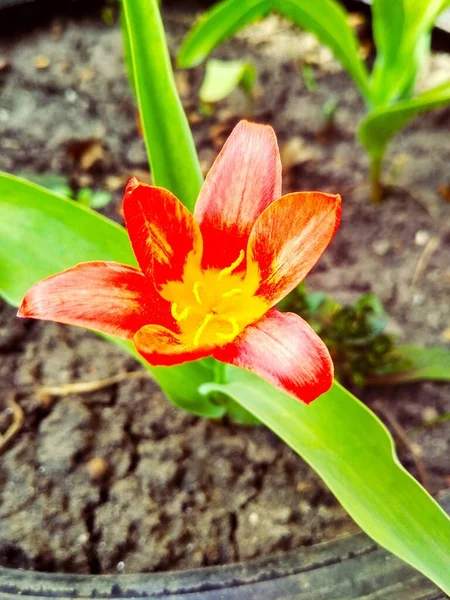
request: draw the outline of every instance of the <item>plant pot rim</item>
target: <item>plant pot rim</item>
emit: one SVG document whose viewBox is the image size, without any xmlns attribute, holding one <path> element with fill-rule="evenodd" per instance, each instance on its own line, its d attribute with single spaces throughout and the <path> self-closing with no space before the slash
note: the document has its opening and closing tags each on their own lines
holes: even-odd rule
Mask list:
<svg viewBox="0 0 450 600">
<path fill-rule="evenodd" d="M 29 600 L 42 600 L 50 598 L 89 598 L 93 600 L 142 598 L 146 599 L 189 600 L 277 600 L 298 598 L 304 600 L 370 599 L 399 600 L 400 596 L 409 600 L 438 600 L 447 598 L 432 583 L 417 571 L 383 549 L 361 532 L 264 558 L 227 565 L 158 573 L 92 575 L 57 573 L 48 573 L 0 567 L 0 599 L 25 598 Z M 440 494 L 439 503 L 450 514 L 450 490 Z"/>
</svg>

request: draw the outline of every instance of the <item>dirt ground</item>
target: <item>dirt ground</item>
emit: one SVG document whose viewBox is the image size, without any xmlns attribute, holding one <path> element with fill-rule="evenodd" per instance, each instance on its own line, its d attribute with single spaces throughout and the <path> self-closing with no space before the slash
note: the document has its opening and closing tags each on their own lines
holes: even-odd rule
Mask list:
<svg viewBox="0 0 450 600">
<path fill-rule="evenodd" d="M 87 395 L 70 395 L 51 403 L 37 394 L 40 386 L 99 379 L 140 368 L 133 360 L 91 333 L 55 324 L 15 320 L 15 310 L 0 303 L 0 396 L 3 403 L 0 430 L 5 432 L 12 418 L 6 401 L 14 396 L 25 412 L 25 425 L 0 459 L 0 562 L 3 566 L 83 573 L 137 572 L 220 564 L 254 557 L 332 538 L 357 528 L 314 473 L 268 430 L 204 421 L 173 408 L 150 380 L 130 380 Z M 197 92 L 203 69 L 177 74 L 177 82 L 194 131 L 203 167 L 207 170 L 232 126 L 243 116 L 271 124 L 277 132 L 285 165 L 285 191 L 319 189 L 343 194 L 343 224 L 329 249 L 307 280 L 311 288 L 328 292 L 341 301 L 351 301 L 369 290 L 380 297 L 392 318 L 391 327 L 403 342 L 430 344 L 446 344 L 444 331 L 450 327 L 449 290 L 450 204 L 441 193 L 449 184 L 449 109 L 437 111 L 414 121 L 392 144 L 384 169 L 394 191 L 381 208 L 370 205 L 367 181 L 367 158 L 354 139 L 356 125 L 364 106 L 349 79 L 332 57 L 310 37 L 274 17 L 251 27 L 215 53 L 218 57 L 250 59 L 259 72 L 259 89 L 251 115 L 239 90 L 207 117 L 198 110 Z M 15 173 L 61 173 L 84 185 L 114 188 L 114 200 L 105 213 L 118 220 L 122 185 L 129 175 L 148 176 L 144 144 L 138 133 L 136 115 L 124 72 L 119 27 L 106 26 L 98 15 L 83 19 L 60 18 L 49 24 L 0 41 L 0 98 L 0 169 Z M 399 453 L 404 464 L 417 476 L 417 456 L 430 489 L 434 494 L 450 485 L 450 420 L 427 427 L 423 424 L 450 412 L 450 385 L 429 382 L 399 387 L 359 390 L 358 395 L 400 425 Z M 192 19 L 192 12 L 169 11 L 165 15 L 171 49 L 175 49 Z M 449 56 L 435 56 L 423 77 L 424 85 L 435 85 L 449 69 Z M 332 98 L 337 101 L 334 132 L 325 136 L 323 105 Z M 314 68 L 315 88 L 308 92 L 299 68 L 305 61 Z M 426 249 L 435 237 L 435 250 L 429 257 Z M 97 150 L 89 162 L 89 147 Z"/>
</svg>

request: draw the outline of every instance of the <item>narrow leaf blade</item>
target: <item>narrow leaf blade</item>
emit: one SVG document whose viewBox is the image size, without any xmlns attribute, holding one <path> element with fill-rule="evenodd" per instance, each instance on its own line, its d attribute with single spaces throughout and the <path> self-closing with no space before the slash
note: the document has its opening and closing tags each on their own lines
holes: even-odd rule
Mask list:
<svg viewBox="0 0 450 600">
<path fill-rule="evenodd" d="M 394 384 L 421 380 L 450 381 L 450 349 L 443 347 L 422 347 L 411 345 L 400 345 L 395 347 L 393 354 L 393 363 L 383 369 L 379 369 L 377 374 L 369 379 L 368 383 L 383 384 L 387 383 Z"/>
<path fill-rule="evenodd" d="M 386 106 L 394 100 L 403 96 L 405 90 L 412 90 L 419 68 L 429 51 L 429 34 L 438 15 L 450 4 L 449 0 L 397 0 L 393 2 L 389 0 L 374 0 L 372 9 L 374 38 L 376 43 L 377 55 L 371 79 L 371 97 L 374 106 Z"/>
<path fill-rule="evenodd" d="M 448 566 L 450 551 L 450 520 L 444 512 L 418 483 L 403 468 L 397 460 L 391 436 L 376 416 L 346 390 L 336 383 L 330 391 L 308 406 L 272 387 L 254 374 L 229 366 L 226 384 L 204 384 L 202 392 L 219 391 L 228 395 L 263 422 L 310 464 L 323 479 L 355 521 L 377 542 L 418 569 L 446 591 L 450 591 L 450 573 Z"/>
<path fill-rule="evenodd" d="M 424 93 L 410 100 L 405 100 L 391 106 L 378 108 L 369 113 L 367 117 L 361 122 L 358 131 L 359 140 L 373 158 L 382 158 L 391 137 L 405 126 L 411 119 L 420 114 L 440 107 L 450 103 L 450 81 L 442 85 Z"/>
<path fill-rule="evenodd" d="M 258 19 L 263 17 L 269 12 L 273 5 L 273 0 L 223 0 L 204 13 L 187 35 L 182 44 L 177 59 L 178 65 L 183 68 L 189 68 L 197 66 L 211 53 L 214 48 L 247 25 Z"/>
<path fill-rule="evenodd" d="M 156 0 L 123 0 L 123 27 L 125 31 L 125 43 L 134 74 L 132 78 L 137 96 L 141 121 L 154 183 L 170 190 L 192 211 L 203 180 L 192 135 L 180 100 L 177 93 L 168 50 L 166 44 L 164 30 Z"/>
<path fill-rule="evenodd" d="M 354 80 L 364 98 L 369 99 L 369 77 L 365 66 L 359 55 L 359 45 L 355 34 L 349 23 L 346 11 L 334 0 L 316 0 L 312 2 L 308 0 L 275 0 L 275 9 L 298 26 L 306 29 L 316 35 L 321 42 L 329 47 Z"/>
</svg>

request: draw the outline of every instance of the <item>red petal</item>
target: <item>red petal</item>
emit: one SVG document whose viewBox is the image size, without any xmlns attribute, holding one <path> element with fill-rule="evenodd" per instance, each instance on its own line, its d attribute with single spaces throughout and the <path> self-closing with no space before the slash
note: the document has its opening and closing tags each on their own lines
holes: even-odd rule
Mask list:
<svg viewBox="0 0 450 600">
<path fill-rule="evenodd" d="M 169 280 L 177 280 L 181 279 L 187 256 L 192 252 L 197 253 L 200 261 L 202 249 L 202 241 L 199 228 L 192 215 L 172 193 L 163 188 L 155 187 L 140 183 L 134 177 L 129 181 L 124 197 L 123 208 L 126 224 L 135 255 L 141 268 L 146 275 L 153 277 L 155 282 L 158 287 Z"/>
<path fill-rule="evenodd" d="M 171 366 L 203 358 L 212 354 L 212 350 L 211 346 L 201 346 L 199 347 L 185 344 L 180 336 L 167 328 L 156 325 L 147 325 L 136 333 L 133 340 L 136 348 L 141 355 L 153 366 Z"/>
<path fill-rule="evenodd" d="M 256 219 L 267 206 L 281 195 L 281 165 L 277 143 L 273 128 L 242 121 L 234 128 L 207 176 L 196 205 L 194 215 L 200 225 L 204 242 L 203 267 L 225 268 L 237 259 L 241 250 L 245 250 L 251 229 Z"/>
<path fill-rule="evenodd" d="M 173 320 L 170 314 L 170 305 L 158 295 L 151 281 L 138 270 L 128 266 L 113 262 L 86 262 L 38 282 L 27 292 L 17 315 L 21 317 L 49 320 L 83 327 L 129 340 L 142 327 L 150 322 L 171 325 Z"/>
<path fill-rule="evenodd" d="M 330 388 L 333 380 L 333 365 L 328 350 L 323 342 L 306 322 L 294 313 L 282 313 L 272 308 L 265 316 L 253 325 L 248 326 L 234 342 L 214 352 L 214 358 L 254 372 L 277 387 L 308 404 Z"/>
<path fill-rule="evenodd" d="M 262 282 L 256 294 L 265 296 L 272 306 L 293 289 L 302 281 L 318 260 L 330 242 L 340 222 L 341 206 L 341 196 L 316 192 L 301 192 L 285 195 L 269 206 L 260 216 L 253 227 L 248 244 L 248 271 L 257 270 Z"/>
</svg>

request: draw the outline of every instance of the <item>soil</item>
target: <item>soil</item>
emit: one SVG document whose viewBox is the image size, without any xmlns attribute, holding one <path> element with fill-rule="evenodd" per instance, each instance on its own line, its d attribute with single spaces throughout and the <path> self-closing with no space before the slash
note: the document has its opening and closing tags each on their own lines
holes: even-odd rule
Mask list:
<svg viewBox="0 0 450 600">
<path fill-rule="evenodd" d="M 39 393 L 40 386 L 99 379 L 141 368 L 135 361 L 91 333 L 57 324 L 18 321 L 13 308 L 0 304 L 0 396 L 5 408 L 0 414 L 0 428 L 4 433 L 12 419 L 7 400 L 14 396 L 26 415 L 23 428 L 2 455 L 0 466 L 0 564 L 20 568 L 83 573 L 133 572 L 187 568 L 242 560 L 328 539 L 357 528 L 308 466 L 265 428 L 204 421 L 173 408 L 151 380 L 131 380 L 85 395 L 72 394 L 53 401 Z M 450 204 L 442 195 L 450 184 L 448 130 L 450 109 L 439 110 L 414 121 L 392 144 L 384 170 L 393 187 L 387 202 L 378 208 L 369 203 L 366 156 L 354 140 L 356 124 L 363 113 L 362 103 L 350 80 L 328 52 L 310 36 L 273 17 L 253 26 L 216 52 L 217 57 L 251 59 L 259 72 L 259 90 L 250 115 L 245 98 L 238 90 L 208 116 L 198 110 L 197 94 L 203 69 L 177 73 L 177 82 L 192 125 L 203 168 L 207 170 L 233 124 L 244 115 L 274 125 L 283 152 L 286 191 L 316 189 L 344 195 L 343 223 L 332 245 L 308 279 L 309 288 L 326 291 L 342 301 L 351 301 L 369 290 L 380 297 L 392 318 L 391 327 L 404 342 L 427 344 L 448 343 L 450 273 L 448 247 L 450 240 Z M 106 25 L 97 14 L 83 19 L 64 18 L 1 40 L 0 55 L 7 63 L 0 71 L 0 169 L 15 173 L 62 173 L 77 184 L 114 189 L 114 200 L 104 212 L 119 220 L 121 188 L 130 174 L 148 177 L 145 151 L 123 67 L 119 27 Z M 419 458 L 433 494 L 450 485 L 450 420 L 424 425 L 450 413 L 450 385 L 427 382 L 407 386 L 359 390 L 358 395 L 391 422 L 395 419 L 401 461 L 417 476 L 413 452 Z M 171 48 L 174 52 L 193 17 L 193 12 L 172 9 L 165 14 Z M 436 55 L 422 78 L 427 86 L 448 74 L 449 57 Z M 323 105 L 332 98 L 338 102 L 333 129 L 324 128 Z M 314 90 L 308 91 L 298 66 L 306 62 L 313 66 Z M 437 248 L 427 259 L 426 246 L 435 235 Z"/>
</svg>

